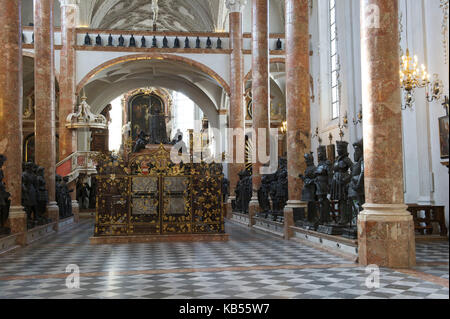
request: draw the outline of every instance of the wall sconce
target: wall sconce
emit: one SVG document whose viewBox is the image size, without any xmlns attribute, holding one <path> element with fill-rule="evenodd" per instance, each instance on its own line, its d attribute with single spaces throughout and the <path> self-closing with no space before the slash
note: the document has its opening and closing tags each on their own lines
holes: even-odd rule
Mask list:
<svg viewBox="0 0 450 319">
<path fill-rule="evenodd" d="M 362 105 L 360 105 L 361 107 L 360 111 L 358 112 L 356 120 L 354 117 L 353 122 L 353 123 L 355 126 L 361 123 L 362 123 L 363 116 L 362 111 Z"/>
<path fill-rule="evenodd" d="M 320 136 L 319 127 L 316 127 L 314 134 L 313 133 L 312 138 L 317 138 L 320 146 L 321 144 L 322 146 L 322 138 Z"/>
<path fill-rule="evenodd" d="M 347 110 L 343 118 L 343 123 L 342 127 L 344 128 L 348 128 L 348 115 Z"/>
<path fill-rule="evenodd" d="M 449 113 L 449 97 L 447 96 L 443 96 L 444 86 L 443 82 L 438 78 L 438 74 L 434 74 L 433 77 L 433 82 L 428 83 L 430 84 L 426 87 L 426 100 L 431 103 L 431 102 L 436 101 L 441 102 L 441 103 L 444 108 L 446 112 L 447 117 Z"/>
<path fill-rule="evenodd" d="M 287 132 L 287 121 L 283 121 L 280 130 L 282 134 L 286 134 Z"/>
</svg>

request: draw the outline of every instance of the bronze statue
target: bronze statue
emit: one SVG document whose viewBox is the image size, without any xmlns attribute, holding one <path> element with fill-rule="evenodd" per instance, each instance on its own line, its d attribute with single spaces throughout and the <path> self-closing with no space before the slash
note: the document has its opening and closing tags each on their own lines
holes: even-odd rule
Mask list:
<svg viewBox="0 0 450 319">
<path fill-rule="evenodd" d="M 235 193 L 236 197 L 235 202 L 233 209 L 238 212 L 242 213 L 247 214 L 249 210 L 249 205 L 252 195 L 252 179 L 251 174 L 248 170 L 244 169 L 239 174 L 239 180 L 235 189 Z"/>
<path fill-rule="evenodd" d="M 101 46 L 102 44 L 102 39 L 100 35 L 98 33 L 98 36 L 96 38 L 96 46 Z"/>
<path fill-rule="evenodd" d="M 351 166 L 351 178 L 348 189 L 348 197 L 350 202 L 352 206 L 352 224 L 356 226 L 356 220 L 358 215 L 363 209 L 362 205 L 365 203 L 364 173 L 364 159 L 363 140 L 358 141 L 353 144 L 354 150 L 354 159 L 355 163 Z"/>
<path fill-rule="evenodd" d="M 48 196 L 48 192 L 46 188 L 45 173 L 45 169 L 42 167 L 38 167 L 37 172 L 38 189 L 37 206 L 37 215 L 40 223 L 44 223 L 47 221 L 45 217 L 46 208 L 49 200 Z"/>
<path fill-rule="evenodd" d="M 219 37 L 217 41 L 217 45 L 216 49 L 222 49 L 222 41 Z"/>
<path fill-rule="evenodd" d="M 174 48 L 180 48 L 180 42 L 177 36 L 174 41 Z"/>
<path fill-rule="evenodd" d="M 276 43 L 276 50 L 282 50 L 282 42 L 280 38 L 279 37 Z"/>
<path fill-rule="evenodd" d="M 331 200 L 338 201 L 339 205 L 340 218 L 339 223 L 341 225 L 346 225 L 350 222 L 351 216 L 351 212 L 349 208 L 348 201 L 348 185 L 350 181 L 351 177 L 349 171 L 353 164 L 349 157 L 348 150 L 348 143 L 344 141 L 337 141 L 337 152 L 338 156 L 335 161 L 333 167 L 334 172 L 330 190 Z"/>
<path fill-rule="evenodd" d="M 135 35 L 131 35 L 131 37 L 129 43 L 129 47 L 136 47 L 136 42 L 134 36 Z"/>
<path fill-rule="evenodd" d="M 11 202 L 10 199 L 11 193 L 7 192 L 5 183 L 3 182 L 4 174 L 2 168 L 7 159 L 4 155 L 0 154 L 0 235 L 7 235 L 10 233 L 10 229 L 6 227 L 6 223 L 8 219 L 9 215 L 10 206 Z"/>
<path fill-rule="evenodd" d="M 206 47 L 207 49 L 211 49 L 212 47 L 212 42 L 210 38 L 211 37 L 208 37 L 206 43 Z"/>
<path fill-rule="evenodd" d="M 273 217 L 275 218 L 279 215 L 283 215 L 283 210 L 286 205 L 288 198 L 288 181 L 287 164 L 287 160 L 283 158 L 279 158 L 279 168 L 275 174 L 274 181 L 271 186 L 272 210 Z"/>
<path fill-rule="evenodd" d="M 183 48 L 190 48 L 189 39 L 187 36 L 185 39 L 185 47 Z"/>
<path fill-rule="evenodd" d="M 157 48 L 158 47 L 157 43 L 157 39 L 156 36 L 153 36 L 152 41 L 152 48 Z"/>
<path fill-rule="evenodd" d="M 316 195 L 317 195 L 319 206 L 319 224 L 323 225 L 329 223 L 330 219 L 330 203 L 328 199 L 328 194 L 332 177 L 333 175 L 331 162 L 327 158 L 326 150 L 326 146 L 319 146 L 318 150 L 318 165 L 315 174 Z"/>
<path fill-rule="evenodd" d="M 108 45 L 106 46 L 113 46 L 113 38 L 111 34 L 110 34 L 108 38 Z"/>
<path fill-rule="evenodd" d="M 274 174 L 270 175 L 266 175 L 262 176 L 260 189 L 258 191 L 258 199 L 260 210 L 260 212 L 264 214 L 266 216 L 271 210 L 271 204 L 269 198 L 270 189 L 271 185 L 274 180 Z"/>
<path fill-rule="evenodd" d="M 146 41 L 145 36 L 142 36 L 141 39 L 141 47 L 145 48 L 146 46 Z"/>
<path fill-rule="evenodd" d="M 316 188 L 315 179 L 316 167 L 314 164 L 314 158 L 311 152 L 304 155 L 307 167 L 304 173 L 298 176 L 303 180 L 302 196 L 301 201 L 308 203 L 308 221 L 310 225 L 315 229 L 317 225 L 318 221 L 316 205 Z"/>
<path fill-rule="evenodd" d="M 148 139 L 149 135 L 147 135 L 144 131 L 140 131 L 137 138 L 135 145 L 133 149 L 133 153 L 136 153 L 146 148 L 144 147 L 149 143 Z"/>
<path fill-rule="evenodd" d="M 97 186 L 97 180 L 96 176 L 91 176 L 91 185 L 89 191 L 89 209 L 95 209 L 96 207 Z"/>
<path fill-rule="evenodd" d="M 196 47 L 194 48 L 199 49 L 201 48 L 201 42 L 199 37 L 197 37 L 196 42 Z"/>
<path fill-rule="evenodd" d="M 65 211 L 66 215 L 63 217 L 69 217 L 73 215 L 72 212 L 72 199 L 70 195 L 74 190 L 73 189 L 69 190 L 68 186 L 69 178 L 68 176 L 64 176 L 61 184 L 62 186 L 62 190 L 64 195 L 64 199 Z"/>
<path fill-rule="evenodd" d="M 165 121 L 166 117 L 160 103 L 152 103 L 149 110 L 150 116 L 150 121 L 149 126 L 151 131 L 150 135 L 149 144 L 168 144 L 169 140 L 167 134 L 166 123 Z"/>
<path fill-rule="evenodd" d="M 90 47 L 91 43 L 91 39 L 88 33 L 87 32 L 84 40 L 84 45 L 89 45 Z"/>
<path fill-rule="evenodd" d="M 163 48 L 169 48 L 168 44 L 168 40 L 166 36 L 164 36 L 163 41 Z"/>
<path fill-rule="evenodd" d="M 123 36 L 121 34 L 119 38 L 119 42 L 118 46 L 120 47 L 124 47 L 124 42 L 125 40 Z"/>
<path fill-rule="evenodd" d="M 33 228 L 35 226 L 37 219 L 37 198 L 38 196 L 36 186 L 35 176 L 33 170 L 33 163 L 29 162 L 24 164 L 25 170 L 22 175 L 22 205 L 27 215 L 27 225 L 29 229 Z"/>
</svg>

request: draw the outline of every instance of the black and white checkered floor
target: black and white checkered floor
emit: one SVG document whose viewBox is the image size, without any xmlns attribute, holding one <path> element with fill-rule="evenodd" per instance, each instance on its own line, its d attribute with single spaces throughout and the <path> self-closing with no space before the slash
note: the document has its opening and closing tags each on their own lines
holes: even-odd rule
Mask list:
<svg viewBox="0 0 450 319">
<path fill-rule="evenodd" d="M 92 235 L 93 221 L 83 220 L 81 225 L 65 233 L 56 235 L 11 253 L 0 256 L 0 298 L 146 298 L 159 299 L 166 298 L 189 299 L 207 298 L 222 299 L 240 298 L 259 299 L 293 298 L 300 299 L 331 298 L 335 299 L 386 298 L 399 299 L 426 298 L 449 299 L 448 243 L 435 243 L 417 244 L 417 259 L 419 266 L 411 272 L 380 268 L 379 287 L 367 288 L 368 275 L 366 269 L 334 255 L 294 242 L 288 242 L 238 226 L 230 222 L 225 225 L 230 237 L 230 242 L 204 243 L 165 243 L 110 245 L 90 245 L 88 239 Z M 66 288 L 66 269 L 67 265 L 78 265 L 80 274 L 80 288 Z"/>
</svg>

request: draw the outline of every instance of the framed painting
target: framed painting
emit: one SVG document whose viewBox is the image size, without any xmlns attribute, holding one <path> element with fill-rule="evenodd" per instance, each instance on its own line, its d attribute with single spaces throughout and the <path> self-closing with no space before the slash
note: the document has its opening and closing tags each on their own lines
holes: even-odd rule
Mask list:
<svg viewBox="0 0 450 319">
<path fill-rule="evenodd" d="M 448 159 L 449 157 L 449 119 L 448 115 L 443 117 L 439 118 L 439 129 L 440 145 L 440 149 L 441 159 Z"/>
</svg>

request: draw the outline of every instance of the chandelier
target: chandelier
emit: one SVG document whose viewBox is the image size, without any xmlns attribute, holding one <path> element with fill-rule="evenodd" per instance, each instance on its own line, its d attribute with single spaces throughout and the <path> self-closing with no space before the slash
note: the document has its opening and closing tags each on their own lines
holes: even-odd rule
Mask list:
<svg viewBox="0 0 450 319">
<path fill-rule="evenodd" d="M 414 94 L 415 89 L 419 88 L 423 88 L 428 86 L 430 82 L 430 77 L 426 70 L 425 65 L 422 64 L 419 68 L 418 60 L 417 56 L 411 57 L 408 48 L 406 54 L 402 56 L 401 60 L 400 77 L 401 88 L 404 90 L 404 99 L 405 105 L 402 109 L 412 108 L 415 99 Z"/>
</svg>

